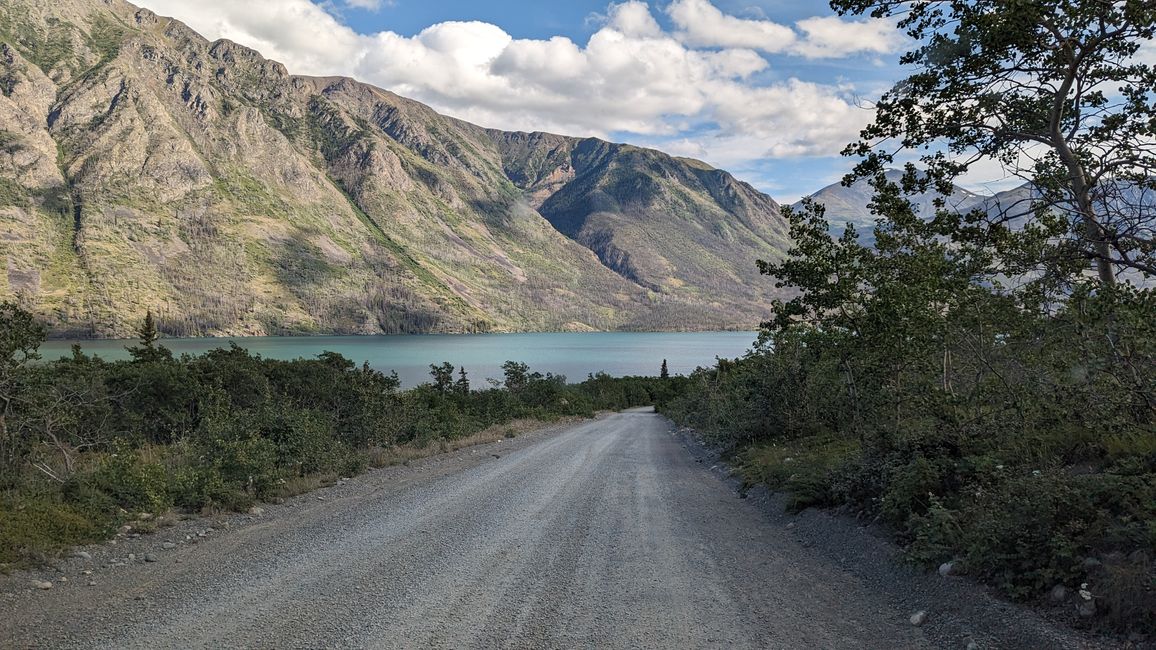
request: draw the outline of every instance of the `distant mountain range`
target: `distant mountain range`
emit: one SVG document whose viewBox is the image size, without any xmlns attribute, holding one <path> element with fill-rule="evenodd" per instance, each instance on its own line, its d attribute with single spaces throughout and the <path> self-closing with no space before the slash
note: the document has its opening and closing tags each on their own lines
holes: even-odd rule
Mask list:
<svg viewBox="0 0 1156 650">
<path fill-rule="evenodd" d="M 351 79 L 298 77 L 257 52 L 229 41 L 209 42 L 183 24 L 117 0 L 6 0 L 0 4 L 0 251 L 0 299 L 14 299 L 37 312 L 59 336 L 125 336 L 152 310 L 169 335 L 223 335 L 564 330 L 751 328 L 764 318 L 775 286 L 756 272 L 755 259 L 778 259 L 788 247 L 787 229 L 775 201 L 723 171 L 651 150 L 597 140 L 490 130 L 441 115 L 426 106 Z"/>
<path fill-rule="evenodd" d="M 838 183 L 828 186 L 809 196 L 816 202 L 825 205 L 827 218 L 833 235 L 840 236 L 848 223 L 859 233 L 861 244 L 873 245 L 876 217 L 869 207 L 874 192 L 868 181 L 860 180 L 848 187 Z M 944 198 L 946 207 L 961 213 L 970 212 L 978 208 L 993 215 L 1003 214 L 1021 217 L 1029 211 L 1034 192 L 1030 184 L 1025 184 L 1013 189 L 989 195 L 975 193 L 956 186 L 952 195 Z M 931 192 L 909 197 L 919 215 L 929 218 L 935 214 L 934 200 L 941 195 Z M 898 183 L 904 173 L 899 170 L 888 170 L 886 174 L 889 180 Z M 801 209 L 803 201 L 791 205 L 795 209 Z"/>
</svg>

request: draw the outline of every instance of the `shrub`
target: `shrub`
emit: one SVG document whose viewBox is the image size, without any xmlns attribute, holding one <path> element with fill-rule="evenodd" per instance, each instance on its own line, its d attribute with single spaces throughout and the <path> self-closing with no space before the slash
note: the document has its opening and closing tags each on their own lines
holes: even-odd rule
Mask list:
<svg viewBox="0 0 1156 650">
<path fill-rule="evenodd" d="M 93 520 L 83 511 L 77 507 L 56 499 L 43 497 L 15 499 L 3 496 L 0 500 L 0 567 L 43 562 L 53 553 L 68 546 L 97 540 L 108 533 L 108 528 Z"/>
<path fill-rule="evenodd" d="M 97 470 L 91 474 L 80 478 L 92 488 L 104 494 L 119 507 L 131 512 L 149 511 L 154 512 L 166 510 L 172 505 L 168 488 L 168 478 L 164 467 L 158 464 L 143 461 L 135 450 L 121 446 L 116 453 L 105 455 L 102 459 Z M 83 488 L 77 488 L 76 494 L 84 492 Z"/>
</svg>

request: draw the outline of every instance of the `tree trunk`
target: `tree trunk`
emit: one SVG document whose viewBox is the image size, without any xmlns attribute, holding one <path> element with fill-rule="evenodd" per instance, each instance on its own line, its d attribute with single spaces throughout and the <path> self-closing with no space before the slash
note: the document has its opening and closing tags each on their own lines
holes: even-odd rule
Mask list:
<svg viewBox="0 0 1156 650">
<path fill-rule="evenodd" d="M 1057 105 L 1051 117 L 1051 135 L 1052 145 L 1069 173 L 1069 180 L 1076 208 L 1084 225 L 1084 236 L 1094 252 L 1097 275 L 1101 284 L 1108 287 L 1117 285 L 1111 255 L 1111 248 L 1106 231 L 1097 220 L 1091 196 L 1091 191 L 1083 165 L 1070 147 L 1060 127 L 1060 117 L 1063 105 Z M 1065 81 L 1064 89 L 1070 88 L 1071 78 Z"/>
</svg>

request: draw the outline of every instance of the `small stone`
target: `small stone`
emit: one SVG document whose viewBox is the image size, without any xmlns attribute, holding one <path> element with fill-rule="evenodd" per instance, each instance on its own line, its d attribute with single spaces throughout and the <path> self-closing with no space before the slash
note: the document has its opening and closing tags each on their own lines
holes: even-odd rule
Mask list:
<svg viewBox="0 0 1156 650">
<path fill-rule="evenodd" d="M 1096 602 L 1095 600 L 1085 600 L 1079 604 L 1078 609 L 1079 615 L 1084 618 L 1090 618 L 1096 615 L 1097 611 Z"/>
<path fill-rule="evenodd" d="M 318 495 L 317 500 L 322 501 L 326 500 L 324 496 L 319 496 Z"/>
<path fill-rule="evenodd" d="M 87 584 L 89 587 L 97 586 L 97 583 L 93 580 L 89 580 Z"/>
<path fill-rule="evenodd" d="M 786 525 L 787 530 L 788 529 L 792 529 L 795 528 L 796 524 L 793 522 L 791 522 Z"/>
<path fill-rule="evenodd" d="M 92 575 L 93 571 L 91 570 L 85 570 L 80 573 L 85 576 Z"/>
<path fill-rule="evenodd" d="M 973 640 L 969 640 L 966 646 L 966 650 L 980 650 L 980 646 L 977 642 Z"/>
<path fill-rule="evenodd" d="M 264 509 L 256 506 L 254 506 L 249 509 L 248 514 L 252 515 L 259 516 L 264 514 Z"/>
<path fill-rule="evenodd" d="M 68 582 L 68 578 L 64 576 L 61 576 L 58 580 L 58 582 L 63 583 L 64 583 Z"/>
<path fill-rule="evenodd" d="M 143 512 L 139 514 L 138 519 L 141 521 L 146 521 L 150 520 L 155 516 L 151 513 Z"/>
<path fill-rule="evenodd" d="M 1066 586 L 1061 584 L 1057 584 L 1049 591 L 1049 600 L 1053 603 L 1062 603 L 1067 599 L 1068 591 Z"/>
<path fill-rule="evenodd" d="M 53 588 L 53 583 L 49 581 L 44 581 L 34 580 L 32 584 L 36 588 L 40 590 L 48 590 Z"/>
<path fill-rule="evenodd" d="M 926 621 L 928 616 L 926 611 L 921 610 L 911 615 L 909 620 L 912 626 L 922 626 Z"/>
<path fill-rule="evenodd" d="M 159 560 L 158 559 L 155 555 L 151 554 L 145 554 L 144 559 L 145 562 L 156 562 Z"/>
<path fill-rule="evenodd" d="M 132 553 L 130 553 L 126 556 L 129 561 L 133 561 L 136 560 L 136 554 Z"/>
<path fill-rule="evenodd" d="M 177 548 L 177 544 L 170 542 L 167 541 L 162 544 L 162 549 L 167 550 L 172 550 L 176 548 Z"/>
<path fill-rule="evenodd" d="M 950 561 L 941 564 L 938 569 L 939 576 L 946 577 L 955 575 L 956 571 L 955 563 L 954 561 Z"/>
<path fill-rule="evenodd" d="M 77 551 L 73 553 L 73 557 L 76 558 L 88 561 L 92 560 L 91 554 L 85 551 Z"/>
</svg>

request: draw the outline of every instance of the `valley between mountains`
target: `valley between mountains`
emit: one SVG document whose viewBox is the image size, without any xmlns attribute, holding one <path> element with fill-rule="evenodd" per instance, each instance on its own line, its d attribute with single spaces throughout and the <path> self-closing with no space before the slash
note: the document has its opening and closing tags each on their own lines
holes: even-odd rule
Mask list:
<svg viewBox="0 0 1156 650">
<path fill-rule="evenodd" d="M 438 114 L 427 106 L 351 79 L 299 77 L 253 50 L 225 40 L 210 42 L 183 24 L 119 0 L 6 1 L 0 4 L 0 252 L 0 299 L 17 301 L 43 319 L 57 336 L 127 336 L 151 309 L 166 334 L 187 336 L 567 330 L 754 328 L 777 290 L 756 272 L 756 259 L 779 259 L 787 248 L 787 227 L 774 200 L 719 169 L 651 150 L 594 139 L 489 130 Z"/>
</svg>

